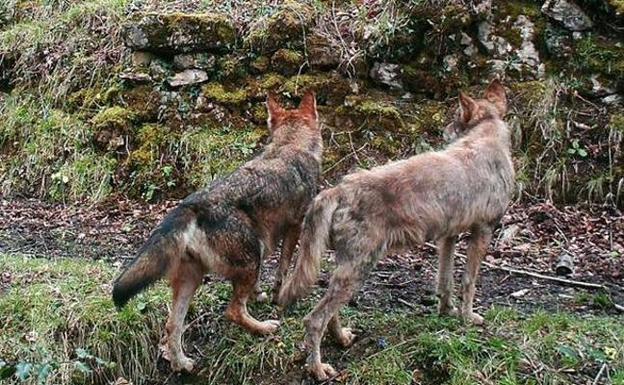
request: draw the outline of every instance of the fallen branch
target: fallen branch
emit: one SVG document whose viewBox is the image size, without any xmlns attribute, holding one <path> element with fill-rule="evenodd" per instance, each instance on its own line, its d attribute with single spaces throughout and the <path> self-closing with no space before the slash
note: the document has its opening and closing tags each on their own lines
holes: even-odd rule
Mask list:
<svg viewBox="0 0 624 385">
<path fill-rule="evenodd" d="M 604 362 L 600 369 L 593 382 L 592 381 L 592 385 L 594 385 L 598 384 L 598 382 L 604 371 L 607 366 L 606 362 L 605 364 Z"/>
<path fill-rule="evenodd" d="M 607 289 L 604 285 L 585 282 L 572 280 L 563 278 L 545 275 L 538 273 L 527 271 L 514 268 L 495 265 L 487 262 L 483 260 L 482 264 L 488 267 L 495 269 L 501 270 L 520 275 L 525 275 L 569 285 L 587 288 L 596 289 Z M 455 255 L 461 258 L 467 258 L 466 255 L 458 252 L 456 252 Z M 435 248 L 437 247 L 434 244 L 428 242 L 424 245 Z"/>
<path fill-rule="evenodd" d="M 550 276 L 518 269 L 507 267 L 494 265 L 490 263 L 484 261 L 483 264 L 491 268 L 506 271 L 514 274 L 525 275 L 541 279 L 557 282 L 564 284 L 581 287 L 587 288 L 598 289 L 607 289 L 604 285 L 585 282 Z"/>
</svg>

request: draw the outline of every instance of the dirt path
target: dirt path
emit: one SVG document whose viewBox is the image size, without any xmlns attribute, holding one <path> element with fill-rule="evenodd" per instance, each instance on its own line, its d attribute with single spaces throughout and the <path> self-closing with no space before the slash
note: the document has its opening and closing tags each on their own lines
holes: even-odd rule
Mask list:
<svg viewBox="0 0 624 385">
<path fill-rule="evenodd" d="M 583 312 L 616 312 L 610 301 L 624 305 L 624 215 L 617 210 L 596 206 L 568 206 L 559 208 L 546 203 L 514 204 L 504 218 L 486 260 L 495 266 L 509 266 L 523 270 L 554 276 L 554 267 L 560 254 L 567 253 L 573 256 L 576 270 L 570 279 L 603 284 L 608 288 L 608 293 L 568 286 L 545 280 L 484 267 L 476 299 L 478 307 L 487 308 L 493 304 L 506 305 L 529 311 L 536 308 L 561 309 Z M 149 232 L 176 202 L 166 202 L 154 205 L 149 205 L 126 201 L 111 201 L 95 206 L 50 204 L 35 200 L 0 200 L 0 253 L 16 253 L 46 258 L 81 258 L 104 259 L 112 262 L 132 258 L 136 250 L 146 238 Z M 403 307 L 425 313 L 435 310 L 434 282 L 436 270 L 435 250 L 427 245 L 407 253 L 388 257 L 381 262 L 351 305 L 363 308 L 372 307 Z M 266 263 L 263 272 L 263 282 L 269 282 L 277 262 L 273 255 Z M 461 240 L 458 252 L 465 253 L 465 240 Z M 456 269 L 456 282 L 460 282 L 462 269 Z M 321 277 L 321 287 L 327 283 L 327 274 Z M 463 259 L 458 257 L 457 266 L 462 267 Z"/>
</svg>

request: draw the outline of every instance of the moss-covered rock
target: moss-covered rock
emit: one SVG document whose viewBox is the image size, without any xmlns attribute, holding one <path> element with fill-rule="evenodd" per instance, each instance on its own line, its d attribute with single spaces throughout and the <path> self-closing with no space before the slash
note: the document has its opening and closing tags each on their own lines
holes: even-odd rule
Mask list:
<svg viewBox="0 0 624 385">
<path fill-rule="evenodd" d="M 217 64 L 218 69 L 216 75 L 217 78 L 222 80 L 233 81 L 242 78 L 246 75 L 247 61 L 246 56 L 242 55 L 232 54 L 221 56 Z"/>
<path fill-rule="evenodd" d="M 196 14 L 168 13 L 137 13 L 127 24 L 124 31 L 125 42 L 128 47 L 135 50 L 141 50 L 167 54 L 176 53 L 185 53 L 197 51 L 224 50 L 234 45 L 236 38 L 236 29 L 228 16 L 219 14 Z"/>
<path fill-rule="evenodd" d="M 136 114 L 129 109 L 117 106 L 104 109 L 92 118 L 91 122 L 94 128 L 94 139 L 98 147 L 109 150 L 113 150 L 122 147 L 126 144 L 126 136 L 131 132 L 133 125 L 136 120 Z"/>
<path fill-rule="evenodd" d="M 245 46 L 261 52 L 271 52 L 283 47 L 288 46 L 298 47 L 303 45 L 305 31 L 308 31 L 314 23 L 315 11 L 312 7 L 304 3 L 289 0 L 284 2 L 276 12 L 268 18 L 260 20 L 253 25 L 245 39 Z"/>
<path fill-rule="evenodd" d="M 213 101 L 226 106 L 239 106 L 246 102 L 248 98 L 247 93 L 245 89 L 226 89 L 222 84 L 215 82 L 211 82 L 202 87 L 202 95 L 208 100 Z"/>
<path fill-rule="evenodd" d="M 333 105 L 341 105 L 345 97 L 353 92 L 351 86 L 351 81 L 345 78 L 336 72 L 317 72 L 293 76 L 286 81 L 279 90 L 292 96 L 298 95 L 302 95 L 309 90 L 315 91 L 318 103 Z"/>
<path fill-rule="evenodd" d="M 146 85 L 139 85 L 141 86 L 134 87 L 121 91 L 119 97 L 116 99 L 118 104 L 121 104 L 133 112 L 137 119 L 143 122 L 154 122 L 158 120 L 161 95 L 154 87 Z"/>
<path fill-rule="evenodd" d="M 250 72 L 254 74 L 260 74 L 264 73 L 268 71 L 270 67 L 270 61 L 269 57 L 262 55 L 261 55 L 256 58 L 252 60 L 249 66 L 250 68 Z"/>
<path fill-rule="evenodd" d="M 300 52 L 293 50 L 283 48 L 276 51 L 273 55 L 271 59 L 272 68 L 276 71 L 284 75 L 288 76 L 296 74 L 301 70 L 305 60 L 304 56 Z"/>
<path fill-rule="evenodd" d="M 269 91 L 277 92 L 278 89 L 283 85 L 286 79 L 283 75 L 271 72 L 257 77 L 249 77 L 246 82 L 245 89 L 250 99 L 260 101 L 265 99 Z"/>
<path fill-rule="evenodd" d="M 339 48 L 324 35 L 314 33 L 307 37 L 306 46 L 308 53 L 309 61 L 311 68 L 319 70 L 324 70 L 337 69 L 341 63 L 342 60 Z"/>
<path fill-rule="evenodd" d="M 393 132 L 402 131 L 405 126 L 403 119 L 400 112 L 397 107 L 389 102 L 365 96 L 348 96 L 345 101 L 344 105 L 337 108 L 335 112 L 336 116 L 335 121 L 336 126 L 348 131 L 361 130 L 379 131 L 380 132 L 388 130 Z"/>
</svg>

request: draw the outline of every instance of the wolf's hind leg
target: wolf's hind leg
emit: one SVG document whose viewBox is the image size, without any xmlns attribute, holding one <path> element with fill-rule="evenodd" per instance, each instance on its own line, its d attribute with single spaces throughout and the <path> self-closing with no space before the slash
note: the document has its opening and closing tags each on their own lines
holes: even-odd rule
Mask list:
<svg viewBox="0 0 624 385">
<path fill-rule="evenodd" d="M 479 325 L 483 323 L 483 318 L 479 315 L 473 312 L 473 303 L 475 291 L 475 286 L 477 277 L 482 259 L 487 251 L 492 235 L 492 229 L 488 226 L 482 225 L 473 227 L 467 253 L 467 261 L 462 281 L 462 317 L 467 321 Z"/>
<path fill-rule="evenodd" d="M 453 276 L 454 268 L 454 254 L 456 242 L 456 236 L 443 238 L 437 242 L 439 261 L 437 283 L 437 293 L 439 300 L 438 312 L 442 315 L 457 315 L 458 311 L 453 304 L 453 294 L 454 280 Z"/>
<path fill-rule="evenodd" d="M 296 225 L 291 227 L 286 233 L 282 243 L 278 269 L 276 273 L 273 290 L 273 296 L 272 301 L 277 304 L 277 299 L 283 280 L 287 273 L 291 263 L 292 257 L 298 241 L 300 232 L 300 226 Z"/>
<path fill-rule="evenodd" d="M 173 302 L 166 325 L 166 334 L 161 343 L 161 348 L 164 358 L 169 360 L 171 365 L 172 370 L 177 371 L 185 370 L 189 372 L 193 370 L 194 362 L 183 353 L 181 338 L 183 333 L 184 320 L 191 300 L 198 286 L 201 284 L 203 275 L 203 268 L 194 262 L 186 260 L 181 260 L 171 272 L 170 284 L 173 291 Z"/>
<path fill-rule="evenodd" d="M 322 381 L 334 376 L 336 372 L 332 366 L 321 361 L 320 344 L 324 333 L 331 321 L 331 332 L 338 337 L 340 343 L 352 344 L 353 336 L 350 330 L 341 327 L 338 316 L 339 309 L 349 301 L 360 286 L 382 253 L 365 254 L 360 260 L 343 262 L 337 267 L 332 276 L 327 290 L 325 294 L 316 306 L 304 319 L 304 324 L 306 329 L 305 344 L 309 352 L 306 363 L 307 370 L 318 380 Z M 337 261 L 342 260 L 338 254 Z"/>
<path fill-rule="evenodd" d="M 247 306 L 247 302 L 250 296 L 254 291 L 256 281 L 258 277 L 258 271 L 254 269 L 247 269 L 234 275 L 231 279 L 233 287 L 233 297 L 225 313 L 226 317 L 233 322 L 254 333 L 261 334 L 269 334 L 275 332 L 279 326 L 279 321 L 275 320 L 269 320 L 262 322 L 255 319 L 248 313 Z"/>
</svg>

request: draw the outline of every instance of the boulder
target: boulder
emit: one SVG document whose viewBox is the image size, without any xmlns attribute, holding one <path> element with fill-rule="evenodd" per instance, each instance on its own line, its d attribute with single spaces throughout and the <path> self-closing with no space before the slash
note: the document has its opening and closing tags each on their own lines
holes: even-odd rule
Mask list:
<svg viewBox="0 0 624 385">
<path fill-rule="evenodd" d="M 298 73 L 302 67 L 305 61 L 304 56 L 299 52 L 283 48 L 274 53 L 271 59 L 272 68 L 283 75 L 290 76 Z"/>
<path fill-rule="evenodd" d="M 583 11 L 579 6 L 572 2 L 567 0 L 547 0 L 541 8 L 542 12 L 555 20 L 560 22 L 568 29 L 572 31 L 582 31 L 590 29 L 593 27 L 593 22 Z"/>
<path fill-rule="evenodd" d="M 181 72 L 177 73 L 173 76 L 167 79 L 167 83 L 172 87 L 179 87 L 188 85 L 199 84 L 208 81 L 208 76 L 206 72 L 202 70 L 196 69 L 188 69 Z"/>
<path fill-rule="evenodd" d="M 377 82 L 385 85 L 391 88 L 399 89 L 403 89 L 403 83 L 401 77 L 402 72 L 400 64 L 389 63 L 385 63 L 375 62 L 370 72 L 370 77 Z"/>
<path fill-rule="evenodd" d="M 174 56 L 173 61 L 174 67 L 179 70 L 192 69 L 208 70 L 214 68 L 216 61 L 216 56 L 205 53 L 194 53 L 190 54 L 179 54 Z"/>
<path fill-rule="evenodd" d="M 310 66 L 314 69 L 319 69 L 323 70 L 330 69 L 337 69 L 342 62 L 340 50 L 326 37 L 319 34 L 313 34 L 308 37 L 306 42 Z"/>
<path fill-rule="evenodd" d="M 296 46 L 303 46 L 305 33 L 310 29 L 314 22 L 315 13 L 314 8 L 296 1 L 285 1 L 280 7 L 278 11 L 270 17 L 259 20 L 251 26 L 250 31 L 245 40 L 245 45 L 256 51 L 265 52 L 272 52 L 287 45 Z"/>
<path fill-rule="evenodd" d="M 222 51 L 233 45 L 236 39 L 236 31 L 232 22 L 228 17 L 218 14 L 188 14 L 176 13 L 166 14 L 149 12 L 151 13 L 137 13 L 124 28 L 124 39 L 126 46 L 134 50 L 140 50 L 163 54 L 185 53 L 201 51 Z"/>
</svg>

